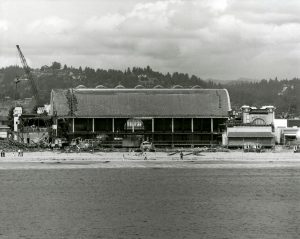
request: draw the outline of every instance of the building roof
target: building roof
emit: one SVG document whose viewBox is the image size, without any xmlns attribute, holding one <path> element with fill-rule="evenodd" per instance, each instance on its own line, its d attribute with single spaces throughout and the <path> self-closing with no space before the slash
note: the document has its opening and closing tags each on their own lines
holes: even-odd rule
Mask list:
<svg viewBox="0 0 300 239">
<path fill-rule="evenodd" d="M 270 132 L 228 132 L 228 138 L 272 138 L 275 136 Z"/>
<path fill-rule="evenodd" d="M 50 114 L 60 117 L 114 117 L 118 118 L 125 117 L 228 117 L 228 111 L 231 109 L 229 96 L 227 90 L 223 89 L 63 89 L 65 90 L 60 89 L 51 91 L 51 110 Z"/>
</svg>

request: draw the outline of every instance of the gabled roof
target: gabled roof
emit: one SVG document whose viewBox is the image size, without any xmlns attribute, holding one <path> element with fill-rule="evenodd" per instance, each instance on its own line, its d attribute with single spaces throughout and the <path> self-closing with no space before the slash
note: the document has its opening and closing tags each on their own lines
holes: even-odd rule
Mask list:
<svg viewBox="0 0 300 239">
<path fill-rule="evenodd" d="M 59 89 L 51 91 L 51 110 L 50 114 L 60 117 L 140 117 L 227 117 L 229 109 L 231 109 L 229 96 L 227 90 L 223 89 L 69 89 L 65 90 Z"/>
</svg>

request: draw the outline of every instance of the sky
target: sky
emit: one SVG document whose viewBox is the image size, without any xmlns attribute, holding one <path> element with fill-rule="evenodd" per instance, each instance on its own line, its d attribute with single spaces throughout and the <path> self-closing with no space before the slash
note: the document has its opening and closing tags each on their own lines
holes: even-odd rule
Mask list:
<svg viewBox="0 0 300 239">
<path fill-rule="evenodd" d="M 19 44 L 30 66 L 34 68 L 50 65 L 54 60 L 73 67 L 86 66 L 95 68 L 124 70 L 134 66 L 143 67 L 150 66 L 155 70 L 165 73 L 179 72 L 197 75 L 204 79 L 233 80 L 241 78 L 259 79 L 300 77 L 300 0 L 163 0 L 157 1 L 141 0 L 0 0 L 0 67 L 20 64 L 15 45 Z"/>
</svg>

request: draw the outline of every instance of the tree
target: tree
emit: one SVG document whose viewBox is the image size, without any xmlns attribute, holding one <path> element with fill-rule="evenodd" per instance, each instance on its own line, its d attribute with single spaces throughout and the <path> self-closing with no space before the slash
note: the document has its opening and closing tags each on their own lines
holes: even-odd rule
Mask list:
<svg viewBox="0 0 300 239">
<path fill-rule="evenodd" d="M 12 130 L 14 126 L 14 108 L 16 107 L 10 107 L 8 114 L 8 125 Z"/>
<path fill-rule="evenodd" d="M 61 69 L 61 63 L 54 61 L 51 66 L 51 67 L 53 70 L 57 70 Z"/>
</svg>

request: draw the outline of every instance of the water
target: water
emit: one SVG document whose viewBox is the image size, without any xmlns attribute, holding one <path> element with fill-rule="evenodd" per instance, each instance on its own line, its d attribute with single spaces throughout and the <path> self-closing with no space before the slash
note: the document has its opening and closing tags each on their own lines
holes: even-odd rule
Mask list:
<svg viewBox="0 0 300 239">
<path fill-rule="evenodd" d="M 300 168 L 234 169 L 183 169 L 137 168 L 100 169 L 4 170 L 0 170 L 0 220 L 0 238 L 73 238 L 200 238 L 296 238 L 300 236 L 299 224 L 300 210 Z"/>
</svg>

